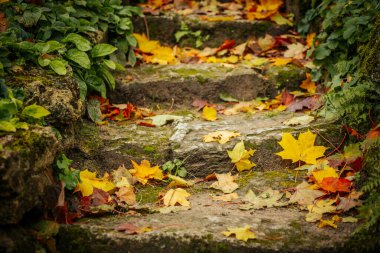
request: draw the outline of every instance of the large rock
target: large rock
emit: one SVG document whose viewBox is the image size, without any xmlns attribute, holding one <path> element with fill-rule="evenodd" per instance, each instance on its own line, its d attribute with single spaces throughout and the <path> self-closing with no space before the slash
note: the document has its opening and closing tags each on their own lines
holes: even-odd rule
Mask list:
<svg viewBox="0 0 380 253">
<path fill-rule="evenodd" d="M 32 127 L 27 131 L 18 132 L 14 134 L 0 137 L 0 146 L 2 146 L 0 153 L 0 224 L 15 224 L 21 221 L 24 214 L 35 208 L 41 208 L 47 205 L 51 205 L 51 203 L 46 203 L 50 200 L 48 192 L 53 184 L 51 166 L 57 153 L 59 147 L 59 143 L 54 133 L 50 127 Z"/>
<path fill-rule="evenodd" d="M 26 97 L 24 104 L 31 104 L 36 103 L 48 109 L 52 114 L 46 119 L 57 126 L 64 125 L 64 126 L 71 125 L 80 119 L 84 112 L 84 106 L 83 102 L 80 98 L 80 94 L 79 87 L 72 77 L 68 76 L 61 76 L 49 74 L 45 71 L 38 69 L 32 69 L 27 71 L 23 71 L 10 76 L 7 78 L 6 83 L 9 87 L 20 87 L 24 89 Z"/>
</svg>

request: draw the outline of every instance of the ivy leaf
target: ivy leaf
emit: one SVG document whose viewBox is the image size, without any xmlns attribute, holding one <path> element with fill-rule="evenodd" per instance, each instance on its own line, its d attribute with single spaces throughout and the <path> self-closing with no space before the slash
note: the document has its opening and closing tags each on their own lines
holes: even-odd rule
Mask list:
<svg viewBox="0 0 380 253">
<path fill-rule="evenodd" d="M 36 119 L 40 119 L 50 114 L 50 112 L 43 107 L 35 104 L 33 104 L 25 107 L 22 112 L 22 116 L 27 117 L 33 118 Z"/>
<path fill-rule="evenodd" d="M 241 240 L 247 242 L 249 238 L 250 239 L 255 239 L 256 237 L 255 233 L 250 230 L 250 226 L 246 225 L 245 227 L 237 228 L 228 228 L 227 227 L 228 231 L 223 231 L 222 234 L 228 237 L 232 235 L 233 234 L 235 234 L 236 238 L 236 239 Z"/>
<path fill-rule="evenodd" d="M 101 57 L 111 54 L 117 50 L 117 48 L 109 44 L 102 43 L 100 44 L 95 45 L 91 52 L 92 57 L 94 58 Z"/>
<path fill-rule="evenodd" d="M 282 157 L 282 159 L 291 159 L 293 163 L 299 161 L 303 161 L 308 164 L 316 164 L 316 159 L 322 156 L 327 148 L 323 146 L 314 146 L 316 134 L 311 133 L 309 129 L 306 133 L 300 133 L 297 141 L 290 133 L 283 133 L 282 139 L 279 143 L 284 150 L 275 154 Z"/>
<path fill-rule="evenodd" d="M 331 50 L 328 48 L 326 44 L 320 44 L 322 45 L 317 46 L 314 52 L 314 56 L 316 60 L 322 60 L 329 56 L 331 54 Z"/>
</svg>

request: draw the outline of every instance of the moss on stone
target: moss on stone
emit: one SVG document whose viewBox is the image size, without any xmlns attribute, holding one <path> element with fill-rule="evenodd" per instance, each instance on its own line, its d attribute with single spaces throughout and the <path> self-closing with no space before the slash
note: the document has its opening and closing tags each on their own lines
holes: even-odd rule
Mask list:
<svg viewBox="0 0 380 253">
<path fill-rule="evenodd" d="M 161 185 L 158 185 L 148 184 L 144 186 L 139 185 L 137 186 L 136 187 L 136 197 L 137 201 L 140 205 L 154 203 L 158 201 L 159 199 L 159 193 L 163 191 L 164 191 L 165 187 Z"/>
<path fill-rule="evenodd" d="M 378 15 L 372 31 L 370 35 L 369 42 L 362 48 L 360 53 L 361 57 L 361 71 L 364 75 L 369 76 L 372 80 L 376 82 L 380 82 L 380 70 L 379 72 L 380 64 L 380 60 L 379 56 L 380 52 L 380 15 Z"/>
<path fill-rule="evenodd" d="M 266 74 L 269 76 L 270 80 L 275 83 L 277 89 L 281 89 L 286 88 L 290 90 L 298 90 L 300 85 L 302 81 L 306 79 L 306 69 L 290 64 L 289 65 L 279 66 L 273 66 L 267 70 Z"/>
</svg>

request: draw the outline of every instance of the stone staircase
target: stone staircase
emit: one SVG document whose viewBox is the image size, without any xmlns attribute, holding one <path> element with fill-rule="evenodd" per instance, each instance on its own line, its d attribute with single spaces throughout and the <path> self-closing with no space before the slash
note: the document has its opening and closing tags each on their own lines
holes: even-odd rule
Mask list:
<svg viewBox="0 0 380 253">
<path fill-rule="evenodd" d="M 194 99 L 206 99 L 211 102 L 220 102 L 219 93 L 227 93 L 240 100 L 250 100 L 259 96 L 273 96 L 282 87 L 295 88 L 305 77 L 305 68 L 292 66 L 274 67 L 261 71 L 238 65 L 232 67 L 221 64 L 183 64 L 168 66 L 147 65 L 143 64 L 116 76 L 118 83 L 116 90 L 110 94 L 111 102 L 117 104 L 130 102 L 136 105 L 156 108 L 160 106 L 169 110 L 171 114 L 183 116 L 181 120 L 165 126 L 153 128 L 134 125 L 121 125 L 113 124 L 97 126 L 85 121 L 78 129 L 78 144 L 68 156 L 76 161 L 77 168 L 91 168 L 100 171 L 109 171 L 123 164 L 129 169 L 131 159 L 138 161 L 146 158 L 153 164 L 160 164 L 173 159 L 186 159 L 184 165 L 187 169 L 189 178 L 204 177 L 214 172 L 225 173 L 233 168 L 225 150 L 231 150 L 238 141 L 244 140 L 246 146 L 257 150 L 252 159 L 257 165 L 251 171 L 240 174 L 237 193 L 242 196 L 250 189 L 259 191 L 268 187 L 279 190 L 295 186 L 302 181 L 302 172 L 299 176 L 290 168 L 291 164 L 273 154 L 281 150 L 277 142 L 281 137 L 282 132 L 298 133 L 307 129 L 316 129 L 333 143 L 339 142 L 339 129 L 329 122 L 319 120 L 309 125 L 291 127 L 284 125 L 283 121 L 301 113 L 277 112 L 263 112 L 220 117 L 216 122 L 210 122 L 199 118 L 200 113 L 190 106 Z M 130 215 L 117 215 L 82 219 L 71 225 L 62 225 L 56 243 L 60 252 L 267 252 L 336 252 L 358 250 L 343 248 L 357 225 L 348 223 L 339 224 L 338 229 L 318 228 L 317 224 L 305 222 L 305 212 L 294 206 L 268 208 L 260 210 L 241 210 L 235 202 L 214 202 L 209 195 L 216 195 L 207 182 L 202 182 L 189 189 L 191 209 L 170 213 L 150 212 L 156 206 L 158 192 L 166 190 L 165 185 L 149 185 L 136 189 L 141 206 L 131 210 Z M 218 46 L 227 38 L 242 42 L 250 35 L 279 34 L 286 32 L 290 27 L 275 25 L 271 22 L 235 21 L 212 22 L 167 14 L 163 16 L 147 16 L 151 39 L 159 39 L 162 44 L 173 44 L 175 34 L 183 20 L 191 28 L 212 36 L 205 46 Z M 202 140 L 204 135 L 217 130 L 227 130 L 239 132 L 241 136 L 223 145 L 214 142 L 205 144 Z M 227 227 L 242 227 L 248 224 L 256 234 L 257 239 L 244 242 L 222 235 Z M 115 227 L 125 223 L 132 223 L 139 227 L 149 227 L 153 230 L 144 234 L 129 235 L 116 231 Z M 144 22 L 140 19 L 135 21 L 136 32 L 145 32 Z M 317 142 L 322 143 L 322 139 L 318 137 Z"/>
</svg>

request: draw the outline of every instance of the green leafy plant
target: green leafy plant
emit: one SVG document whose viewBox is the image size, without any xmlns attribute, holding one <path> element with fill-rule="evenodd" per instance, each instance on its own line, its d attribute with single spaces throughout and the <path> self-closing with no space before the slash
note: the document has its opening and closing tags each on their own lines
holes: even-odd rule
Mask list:
<svg viewBox="0 0 380 253">
<path fill-rule="evenodd" d="M 68 190 L 72 190 L 76 187 L 80 180 L 80 179 L 79 175 L 80 171 L 75 169 L 71 169 L 70 166 L 73 162 L 73 161 L 67 158 L 65 154 L 61 154 L 56 160 L 55 164 L 55 168 L 57 172 L 59 180 L 63 181 L 65 185 L 65 186 Z"/>
<path fill-rule="evenodd" d="M 67 75 L 71 69 L 79 85 L 82 99 L 84 99 L 88 91 L 95 91 L 106 97 L 106 85 L 112 90 L 115 86 L 115 81 L 110 71 L 123 69 L 123 65 L 128 64 L 134 65 L 136 61 L 134 53 L 131 46 L 136 46 L 137 42 L 133 35 L 133 27 L 131 19 L 133 15 L 143 16 L 139 7 L 123 6 L 121 0 L 61 1 L 46 0 L 41 4 L 30 4 L 20 0 L 19 1 L 0 4 L 0 11 L 4 10 L 9 24 L 6 32 L 0 34 L 0 75 L 5 75 L 7 69 L 15 65 L 19 66 L 33 64 L 50 69 L 59 75 Z"/>
<path fill-rule="evenodd" d="M 43 124 L 43 118 L 49 115 L 51 113 L 43 107 L 35 104 L 23 107 L 23 92 L 20 90 L 12 90 L 6 87 L 3 83 L 3 81 L 0 81 L 0 91 L 1 89 L 0 98 L 0 134 L 3 132 L 15 132 L 19 129 L 29 130 L 28 123 L 34 123 Z"/>
<path fill-rule="evenodd" d="M 199 48 L 200 47 L 204 44 L 203 43 L 209 39 L 209 35 L 202 36 L 202 31 L 200 30 L 196 31 L 192 31 L 185 22 L 182 22 L 181 25 L 180 30 L 175 33 L 175 38 L 177 43 L 181 41 L 183 39 L 188 39 L 192 41 L 195 41 L 195 47 Z"/>
<path fill-rule="evenodd" d="M 183 165 L 186 159 L 186 157 L 184 160 L 174 159 L 173 161 L 169 161 L 165 163 L 162 167 L 162 170 L 167 173 L 169 173 L 173 175 L 182 177 L 186 177 L 187 173 L 187 171 L 185 167 Z"/>
</svg>

